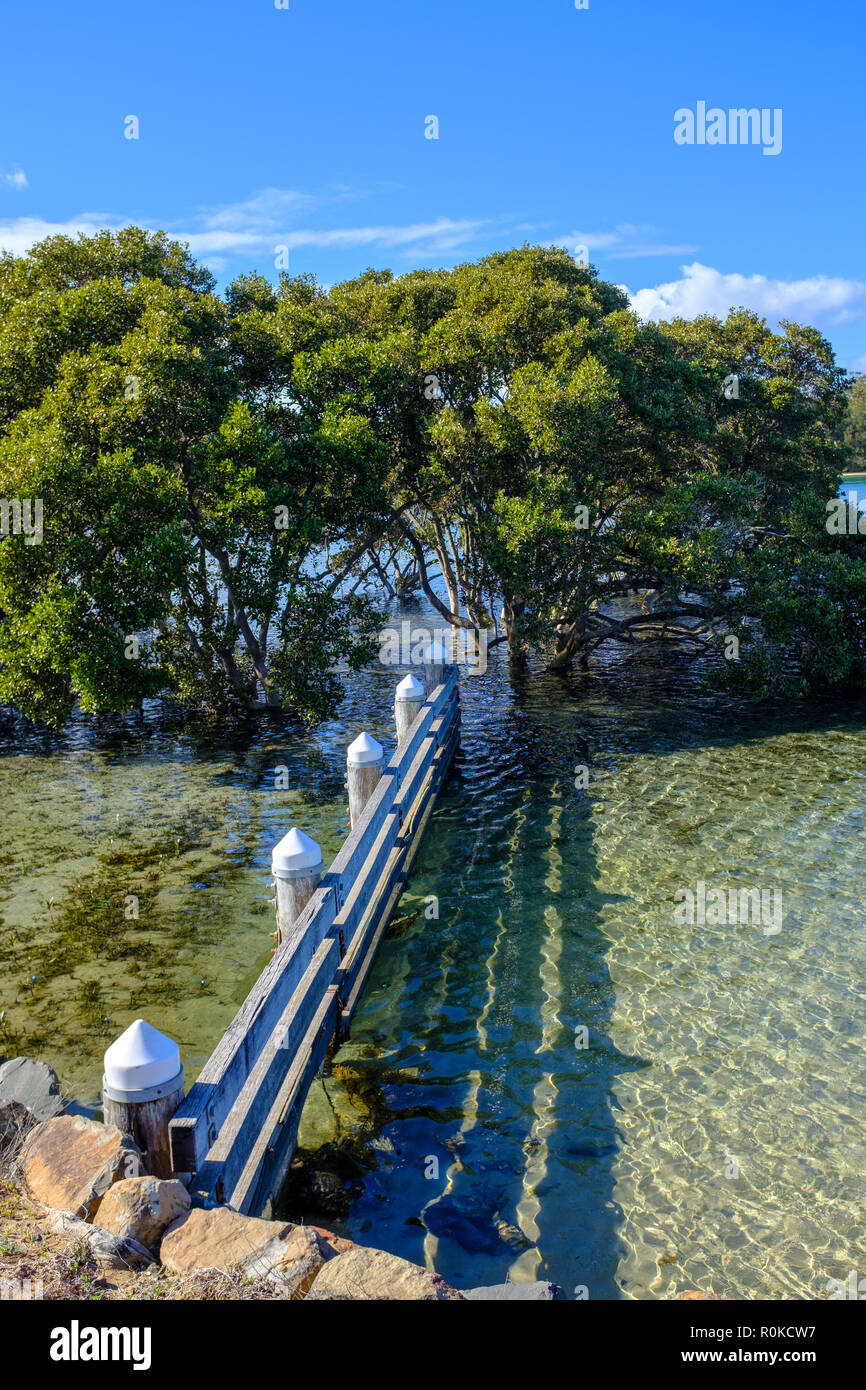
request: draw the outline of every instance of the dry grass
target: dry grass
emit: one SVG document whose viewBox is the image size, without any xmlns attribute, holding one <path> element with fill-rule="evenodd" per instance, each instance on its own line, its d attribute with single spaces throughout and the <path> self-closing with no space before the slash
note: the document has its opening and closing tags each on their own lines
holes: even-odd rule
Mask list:
<svg viewBox="0 0 866 1390">
<path fill-rule="evenodd" d="M 101 1301 L 197 1300 L 218 1301 L 285 1301 L 285 1296 L 265 1280 L 251 1281 L 234 1272 L 211 1269 L 183 1276 L 175 1275 L 157 1264 L 147 1270 L 118 1270 L 102 1268 L 83 1241 L 51 1233 L 40 1226 L 46 1211 L 26 1196 L 7 1173 L 0 1180 L 0 1280 L 17 1286 L 25 1281 L 41 1282 L 43 1300 Z"/>
</svg>

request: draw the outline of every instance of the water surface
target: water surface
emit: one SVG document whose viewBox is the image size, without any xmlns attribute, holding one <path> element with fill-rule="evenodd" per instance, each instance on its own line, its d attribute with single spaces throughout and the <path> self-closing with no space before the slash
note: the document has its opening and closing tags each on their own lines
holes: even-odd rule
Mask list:
<svg viewBox="0 0 866 1390">
<path fill-rule="evenodd" d="M 459 1286 L 544 1277 L 594 1298 L 661 1298 L 694 1286 L 736 1297 L 826 1297 L 826 1282 L 864 1265 L 864 973 L 866 966 L 859 845 L 866 811 L 866 721 L 862 709 L 814 708 L 793 714 L 719 705 L 695 689 L 689 674 L 646 654 L 627 669 L 614 663 L 583 676 L 529 678 L 515 689 L 501 668 L 463 686 L 463 746 L 419 856 L 396 926 L 384 944 L 348 1043 L 308 1104 L 301 1137 L 311 1154 L 293 1175 L 281 1210 L 331 1219 L 341 1231 L 434 1267 Z M 674 918 L 677 889 L 707 885 L 782 892 L 783 930 L 766 935 L 762 922 L 682 926 Z M 579 764 L 591 770 L 586 791 L 573 785 Z"/>
<path fill-rule="evenodd" d="M 860 706 L 812 706 L 792 712 L 737 706 L 700 693 L 692 670 L 649 652 L 568 676 L 511 678 L 503 662 L 462 683 L 463 742 L 356 1018 L 352 1036 L 310 1096 L 300 1134 L 305 1151 L 279 1207 L 435 1267 L 459 1286 L 543 1277 L 596 1298 L 659 1298 L 689 1286 L 737 1297 L 825 1297 L 827 1280 L 866 1267 L 864 1235 L 864 940 L 861 853 L 866 803 L 866 713 Z M 354 680 L 340 718 L 312 734 L 258 723 L 228 731 L 157 717 L 111 725 L 80 721 L 62 738 L 7 728 L 0 755 L 0 1054 L 43 1056 L 78 1101 L 97 1101 L 103 1049 L 139 1014 L 177 1038 L 191 1082 L 271 953 L 270 848 L 293 822 L 317 837 L 329 859 L 346 834 L 344 747 L 363 727 L 388 742 L 394 673 L 378 670 Z M 683 926 L 674 919 L 676 891 L 701 881 L 724 888 L 763 887 L 783 892 L 784 930 L 771 937 L 757 923 Z M 590 769 L 587 789 L 574 786 L 577 766 Z"/>
</svg>

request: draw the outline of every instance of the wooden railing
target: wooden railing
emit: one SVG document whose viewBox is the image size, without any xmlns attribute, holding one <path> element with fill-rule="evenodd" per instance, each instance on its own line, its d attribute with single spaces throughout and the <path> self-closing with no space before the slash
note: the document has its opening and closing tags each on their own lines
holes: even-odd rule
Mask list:
<svg viewBox="0 0 866 1390">
<path fill-rule="evenodd" d="M 380 943 L 399 898 L 459 736 L 459 699 L 456 668 L 450 667 L 440 685 L 430 695 L 384 771 L 361 816 L 286 939 L 279 946 L 169 1125 L 173 1171 L 196 1174 L 191 1186 L 197 1200 L 209 1205 L 224 1203 L 243 1213 L 258 1214 L 282 1183 L 294 1152 L 300 1115 L 308 1089 L 332 1046 L 344 1039 Z"/>
</svg>

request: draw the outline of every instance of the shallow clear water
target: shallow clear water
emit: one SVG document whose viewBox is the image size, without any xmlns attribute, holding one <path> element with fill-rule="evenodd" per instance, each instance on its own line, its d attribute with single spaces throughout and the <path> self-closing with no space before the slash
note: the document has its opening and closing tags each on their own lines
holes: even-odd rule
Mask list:
<svg viewBox="0 0 866 1390">
<path fill-rule="evenodd" d="M 677 665 L 646 655 L 565 677 L 530 676 L 513 684 L 503 664 L 463 684 L 463 742 L 347 1042 L 310 1096 L 301 1130 L 305 1151 L 279 1206 L 436 1268 L 459 1286 L 541 1277 L 596 1298 L 665 1297 L 674 1289 L 702 1286 L 733 1297 L 825 1297 L 826 1281 L 866 1267 L 864 1228 L 864 936 L 859 846 L 866 812 L 866 710 L 845 706 L 785 713 L 718 705 Z M 389 737 L 393 672 L 360 677 L 337 720 L 310 737 L 261 726 L 212 736 L 207 726 L 128 725 L 112 734 L 81 723 L 64 739 L 6 734 L 0 746 L 0 1012 L 0 1055 L 41 1055 L 59 1070 L 67 1092 L 85 1103 L 97 1099 L 103 1048 L 139 1014 L 178 1039 L 191 1081 L 270 954 L 269 849 L 294 821 L 334 854 L 346 832 L 344 746 L 362 728 Z M 761 922 L 683 925 L 675 919 L 676 892 L 704 880 L 709 887 L 781 890 L 783 930 L 769 935 Z M 275 790 L 276 767 L 289 767 L 290 791 Z M 576 766 L 589 767 L 589 787 L 574 787 Z"/>
<path fill-rule="evenodd" d="M 193 722 L 173 728 L 156 718 L 106 731 L 106 725 L 78 722 L 65 737 L 6 734 L 0 743 L 0 1014 L 0 1054 L 41 1056 L 58 1070 L 67 1093 L 87 1105 L 98 1102 L 104 1049 L 135 1018 L 143 1014 L 181 1045 L 187 1083 L 192 1081 L 272 953 L 273 913 L 269 850 L 294 822 L 317 837 L 327 858 L 336 852 L 349 829 L 344 782 L 345 723 L 326 725 L 313 737 L 256 724 L 227 733 Z M 350 698 L 343 713 L 352 728 L 353 703 Z"/>
<path fill-rule="evenodd" d="M 814 710 L 794 716 L 718 707 L 647 656 L 628 670 L 602 667 L 589 676 L 530 678 L 515 692 L 502 671 L 465 683 L 462 749 L 416 864 L 397 927 L 384 944 L 347 1045 L 308 1104 L 301 1141 L 319 1153 L 293 1175 L 282 1210 L 330 1217 L 341 1231 L 435 1267 L 458 1286 L 544 1277 L 594 1298 L 649 1298 L 696 1286 L 734 1297 L 826 1297 L 826 1281 L 864 1267 L 865 955 L 859 846 L 866 812 L 866 719 L 862 711 Z M 674 921 L 677 889 L 710 886 L 782 891 L 783 930 L 767 934 L 764 921 L 690 926 Z M 575 789 L 573 768 L 590 767 L 588 790 Z M 438 898 L 439 920 L 425 919 L 429 894 Z"/>
</svg>

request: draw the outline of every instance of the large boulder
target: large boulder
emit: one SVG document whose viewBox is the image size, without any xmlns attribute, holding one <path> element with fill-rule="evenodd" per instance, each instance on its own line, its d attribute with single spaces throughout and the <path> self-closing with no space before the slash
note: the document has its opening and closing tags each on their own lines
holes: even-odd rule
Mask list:
<svg viewBox="0 0 866 1390">
<path fill-rule="evenodd" d="M 47 1064 L 22 1057 L 7 1060 L 0 1067 L 0 1100 L 14 1100 L 27 1107 L 39 1121 L 46 1121 L 62 1113 L 65 1107 L 57 1075 Z"/>
<path fill-rule="evenodd" d="M 167 1229 L 160 1245 L 160 1259 L 169 1270 L 181 1274 L 204 1268 L 228 1269 L 240 1266 L 246 1260 L 257 1256 L 270 1244 L 292 1229 L 289 1224 L 245 1216 L 227 1207 L 216 1207 L 211 1209 L 195 1208 Z"/>
<path fill-rule="evenodd" d="M 141 1153 L 132 1139 L 113 1128 L 81 1116 L 60 1116 L 37 1126 L 28 1136 L 21 1150 L 17 1165 L 19 1173 L 33 1197 L 48 1207 L 71 1211 L 78 1217 L 92 1222 L 106 1192 L 117 1180 L 141 1174 Z"/>
<path fill-rule="evenodd" d="M 355 1246 L 326 1263 L 317 1276 L 308 1297 L 313 1300 L 370 1301 L 416 1300 L 429 1301 L 461 1300 L 462 1295 L 448 1285 L 441 1276 L 384 1251 Z"/>
<path fill-rule="evenodd" d="M 245 1216 L 226 1207 L 208 1209 L 195 1208 L 166 1231 L 160 1247 L 160 1259 L 167 1269 L 179 1275 L 209 1268 L 235 1271 L 252 1280 L 268 1279 L 286 1298 L 303 1298 L 324 1263 L 337 1253 L 324 1234 L 312 1228 Z"/>
<path fill-rule="evenodd" d="M 156 1248 L 167 1227 L 188 1212 L 191 1206 L 190 1196 L 182 1182 L 175 1180 L 161 1180 L 151 1175 L 121 1180 L 114 1184 L 103 1197 L 98 1213 L 99 1225 L 104 1229 L 124 1238 L 130 1238 L 149 1248 Z"/>
<path fill-rule="evenodd" d="M 50 1233 L 68 1237 L 71 1244 L 80 1241 L 84 1243 L 93 1257 L 102 1267 L 115 1270 L 138 1270 L 155 1264 L 152 1254 L 134 1239 L 124 1238 L 80 1219 L 68 1211 L 52 1210 L 42 1219 L 41 1226 Z"/>
</svg>

